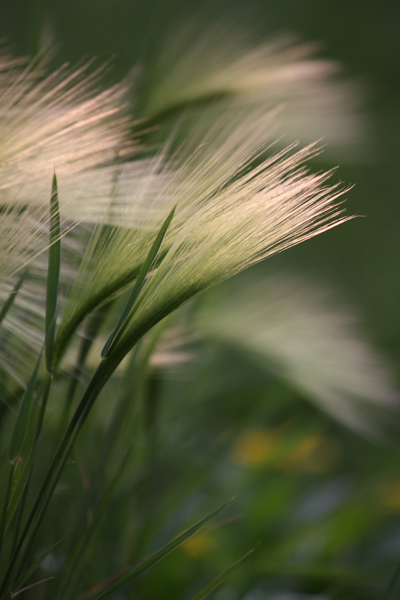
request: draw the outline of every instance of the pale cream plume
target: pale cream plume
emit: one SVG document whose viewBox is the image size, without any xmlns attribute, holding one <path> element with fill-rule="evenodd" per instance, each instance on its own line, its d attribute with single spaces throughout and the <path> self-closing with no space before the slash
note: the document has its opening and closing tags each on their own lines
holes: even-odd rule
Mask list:
<svg viewBox="0 0 400 600">
<path fill-rule="evenodd" d="M 23 267 L 47 247 L 50 189 L 54 168 L 62 184 L 69 177 L 113 162 L 118 154 L 132 151 L 126 139 L 129 129 L 126 96 L 127 88 L 125 84 L 115 86 L 105 91 L 98 91 L 98 82 L 102 69 L 96 69 L 89 63 L 75 69 L 65 66 L 49 76 L 44 76 L 39 66 L 12 59 L 4 53 L 0 55 L 0 208 L 2 215 L 0 222 L 0 281 L 4 280 Z M 76 220 L 73 210 L 68 216 L 68 196 L 61 203 L 64 215 Z"/>
<path fill-rule="evenodd" d="M 167 38 L 150 72 L 147 96 L 142 115 L 154 118 L 192 103 L 193 111 L 197 102 L 223 100 L 235 97 L 250 109 L 256 105 L 272 108 L 281 107 L 278 125 L 280 134 L 284 134 L 286 144 L 296 140 L 306 143 L 322 138 L 327 142 L 329 151 L 337 146 L 343 155 L 347 146 L 356 144 L 360 154 L 365 131 L 365 123 L 360 111 L 361 99 L 361 87 L 340 77 L 340 67 L 336 62 L 316 57 L 317 45 L 308 43 L 297 43 L 293 36 L 281 35 L 266 41 L 258 42 L 237 27 L 226 23 L 217 22 L 213 27 L 200 31 L 197 25 L 189 25 Z"/>
<path fill-rule="evenodd" d="M 319 283 L 308 277 L 284 273 L 267 275 L 264 280 L 254 274 L 246 274 L 240 281 L 227 284 L 209 296 L 198 316 L 198 330 L 206 336 L 235 346 L 249 353 L 261 367 L 271 372 L 290 386 L 347 425 L 365 433 L 379 433 L 379 426 L 398 408 L 399 392 L 395 387 L 390 366 L 385 358 L 366 338 L 362 331 L 357 314 L 332 287 Z"/>
<path fill-rule="evenodd" d="M 185 213 L 186 219 L 163 260 L 133 310 L 120 343 L 122 348 L 166 315 L 200 292 L 273 254 L 281 251 L 348 220 L 337 200 L 343 194 L 343 190 L 326 184 L 329 174 L 310 175 L 302 164 L 316 152 L 312 146 L 296 152 L 290 148 L 262 161 L 252 168 L 252 152 L 247 160 L 240 164 L 235 177 L 222 181 L 220 186 L 212 185 L 208 197 L 204 197 L 202 202 L 190 202 L 191 214 Z M 193 179 L 192 194 L 196 197 L 196 188 L 202 189 L 202 168 L 207 171 L 208 164 L 204 164 Z M 178 201 L 177 212 L 177 222 L 179 218 L 180 206 Z"/>
<path fill-rule="evenodd" d="M 247 116 L 235 107 L 227 111 L 207 134 L 202 136 L 202 122 L 189 140 L 167 162 L 168 144 L 153 160 L 149 161 L 131 191 L 126 197 L 119 190 L 120 184 L 124 192 L 128 191 L 130 183 L 124 184 L 123 177 L 117 180 L 117 200 L 111 202 L 103 220 L 98 226 L 87 247 L 73 286 L 61 323 L 60 337 L 73 330 L 83 319 L 87 312 L 121 291 L 133 280 L 142 264 L 163 221 L 174 205 L 178 207 L 163 245 L 163 254 L 167 251 L 190 219 L 201 206 L 214 205 L 217 211 L 219 200 L 218 191 L 249 166 L 249 162 L 265 150 L 265 141 L 270 136 L 274 114 L 259 111 Z M 118 225 L 109 227 L 110 222 Z"/>
</svg>

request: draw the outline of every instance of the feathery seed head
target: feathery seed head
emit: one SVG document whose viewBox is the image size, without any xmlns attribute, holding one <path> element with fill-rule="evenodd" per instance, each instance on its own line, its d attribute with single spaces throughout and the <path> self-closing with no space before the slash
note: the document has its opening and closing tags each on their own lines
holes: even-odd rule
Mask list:
<svg viewBox="0 0 400 600">
<path fill-rule="evenodd" d="M 11 62 L 11 66 L 6 62 L 0 65 L 0 127 L 2 142 L 0 154 L 1 189 L 17 189 L 29 179 L 30 183 L 48 181 L 55 167 L 60 177 L 102 165 L 114 160 L 117 152 L 126 149 L 126 137 L 129 127 L 129 120 L 124 116 L 127 106 L 125 98 L 127 90 L 126 85 L 118 85 L 101 92 L 97 90 L 99 78 L 104 68 L 93 70 L 90 62 L 74 70 L 65 65 L 47 77 L 42 77 L 41 70 L 36 69 L 33 63 L 23 69 Z"/>
<path fill-rule="evenodd" d="M 126 85 L 118 85 L 100 93 L 96 89 L 101 70 L 92 71 L 90 62 L 73 71 L 65 65 L 50 76 L 44 77 L 37 65 L 11 59 L 3 53 L 0 58 L 0 209 L 2 216 L 0 223 L 0 246 L 1 250 L 0 281 L 4 280 L 23 267 L 48 246 L 48 236 L 50 182 L 55 168 L 61 187 L 68 178 L 114 161 L 117 151 L 127 149 L 128 119 L 124 116 Z M 68 197 L 61 195 L 61 209 L 64 216 L 76 221 L 73 208 L 68 204 Z M 79 219 L 84 212 L 81 207 Z"/>
<path fill-rule="evenodd" d="M 248 168 L 252 159 L 265 149 L 265 139 L 270 135 L 270 126 L 273 116 L 259 110 L 246 116 L 235 108 L 228 111 L 205 137 L 201 137 L 202 123 L 198 123 L 200 132 L 194 132 L 192 137 L 167 163 L 166 156 L 170 143 L 153 159 L 137 167 L 139 174 L 136 180 L 132 180 L 132 166 L 128 165 L 121 169 L 115 183 L 115 195 L 88 245 L 74 283 L 58 335 L 59 341 L 72 333 L 86 315 L 97 306 L 119 293 L 134 280 L 164 219 L 174 206 L 178 207 L 163 243 L 162 256 L 167 250 L 201 205 L 218 204 L 220 190 L 236 177 L 241 170 Z M 110 227 L 110 222 L 122 226 Z"/>
<path fill-rule="evenodd" d="M 399 397 L 388 361 L 365 339 L 355 312 L 330 288 L 307 277 L 288 273 L 268 275 L 263 281 L 249 273 L 239 285 L 234 284 L 223 286 L 215 294 L 211 294 L 199 315 L 197 324 L 198 330 L 207 336 L 227 342 L 247 351 L 265 368 L 346 425 L 367 434 L 379 434 L 379 425 L 398 408 Z"/>
<path fill-rule="evenodd" d="M 343 153 L 344 146 L 358 141 L 363 137 L 364 124 L 359 112 L 360 96 L 356 86 L 337 78 L 340 69 L 337 63 L 315 57 L 315 45 L 307 43 L 299 44 L 290 36 L 280 36 L 265 42 L 256 42 L 242 31 L 224 23 L 218 23 L 199 35 L 197 25 L 188 26 L 177 35 L 176 30 L 163 48 L 153 67 L 154 72 L 143 114 L 153 118 L 190 103 L 219 98 L 238 98 L 244 106 L 281 107 L 280 119 L 281 131 L 289 141 L 299 139 L 306 144 L 323 136 L 330 144 L 340 146 Z"/>
<path fill-rule="evenodd" d="M 176 211 L 162 246 L 161 259 L 150 282 L 136 305 L 140 304 L 133 317 L 131 331 L 146 329 L 197 293 L 270 255 L 289 247 L 346 220 L 337 201 L 344 191 L 326 184 L 329 174 L 309 175 L 303 163 L 318 152 L 314 145 L 295 152 L 293 146 L 266 159 L 264 155 L 275 115 L 257 110 L 245 119 L 235 104 L 196 147 L 193 141 L 179 149 L 169 164 L 164 165 L 162 154 L 150 164 L 147 182 L 134 194 L 124 213 L 126 227 L 99 226 L 88 246 L 75 281 L 58 333 L 57 350 L 59 359 L 65 347 L 67 339 L 89 312 L 121 291 L 134 280 L 164 219 L 176 204 Z M 142 200 L 146 200 L 147 210 L 143 210 Z M 153 180 L 161 183 L 159 187 L 152 184 Z"/>
<path fill-rule="evenodd" d="M 62 353 L 66 340 L 88 313 L 120 292 L 133 281 L 145 259 L 156 233 L 172 206 L 177 205 L 176 214 L 164 240 L 161 261 L 132 321 L 132 331 L 146 322 L 153 323 L 200 291 L 262 259 L 345 220 L 334 201 L 343 192 L 325 185 L 327 175 L 309 176 L 301 164 L 316 152 L 312 146 L 294 153 L 292 147 L 265 160 L 266 140 L 270 139 L 274 114 L 255 104 L 249 116 L 240 102 L 224 107 L 224 114 L 199 143 L 196 131 L 192 132 L 192 140 L 167 163 L 164 150 L 154 160 L 113 167 L 114 150 L 122 147 L 127 125 L 120 108 L 124 87 L 117 87 L 99 94 L 92 91 L 98 73 L 88 76 L 84 68 L 68 74 L 65 68 L 42 81 L 31 67 L 21 72 L 14 64 L 0 73 L 8 84 L 0 111 L 0 130 L 7 143 L 0 156 L 0 174 L 5 173 L 0 189 L 4 218 L 2 223 L 5 248 L 2 278 L 7 278 L 47 247 L 48 194 L 36 199 L 34 192 L 50 180 L 49 170 L 56 166 L 59 183 L 62 214 L 68 216 L 70 207 L 76 221 L 91 213 L 92 220 L 101 222 L 89 241 L 58 331 L 58 353 Z M 85 214 L 67 204 L 63 206 L 63 187 L 68 198 L 76 197 Z M 20 182 L 28 177 L 31 191 L 22 194 Z M 87 192 L 87 202 L 82 203 L 82 190 L 89 190 L 91 180 L 93 192 Z M 94 211 L 91 198 L 102 199 Z M 12 249 L 14 262 L 6 262 Z M 19 239 L 12 224 L 18 224 Z"/>
<path fill-rule="evenodd" d="M 224 181 L 223 185 L 211 187 L 209 196 L 199 203 L 191 202 L 191 209 L 165 256 L 133 310 L 124 334 L 119 343 L 120 351 L 128 347 L 148 329 L 169 313 L 200 292 L 271 255 L 290 247 L 347 220 L 336 200 L 344 193 L 335 186 L 325 185 L 330 174 L 310 175 L 302 164 L 315 153 L 315 148 L 311 146 L 294 153 L 290 148 L 265 160 L 251 170 L 245 168 L 250 167 L 252 156 L 241 164 L 236 176 Z M 178 201 L 177 218 L 179 222 L 180 205 Z M 197 190 L 193 184 L 193 194 Z"/>
</svg>

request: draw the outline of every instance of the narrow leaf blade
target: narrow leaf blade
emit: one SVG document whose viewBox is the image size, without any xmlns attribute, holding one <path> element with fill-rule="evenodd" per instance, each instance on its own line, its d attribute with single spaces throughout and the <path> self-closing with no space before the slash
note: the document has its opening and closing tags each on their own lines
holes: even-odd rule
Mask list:
<svg viewBox="0 0 400 600">
<path fill-rule="evenodd" d="M 54 549 L 62 540 L 59 540 L 47 550 L 20 576 L 13 586 L 17 591 L 15 592 L 11 592 L 11 597 L 17 595 L 19 589 L 39 567 L 44 560 Z"/>
<path fill-rule="evenodd" d="M 25 270 L 20 277 L 15 285 L 14 289 L 10 293 L 0 312 L 0 324 L 6 316 L 14 301 L 22 285 L 27 273 L 27 270 Z"/>
<path fill-rule="evenodd" d="M 113 584 L 97 596 L 95 600 L 101 600 L 130 580 L 142 572 L 162 559 L 177 548 L 194 535 L 211 520 L 221 512 L 232 500 L 230 500 L 188 529 L 173 539 L 168 543 L 145 559 L 141 563 L 137 565 Z"/>
<path fill-rule="evenodd" d="M 54 576 L 43 579 L 23 588 L 12 594 L 10 598 L 12 599 L 31 588 L 35 587 L 44 583 L 51 580 L 56 579 L 53 577 Z"/>
<path fill-rule="evenodd" d="M 10 496 L 11 492 L 13 479 L 15 471 L 15 467 L 13 465 L 10 470 L 5 496 L 3 500 L 3 504 L 0 510 L 0 557 L 2 550 L 3 536 L 5 528 L 7 514 L 7 510 Z"/>
<path fill-rule="evenodd" d="M 203 588 L 194 596 L 193 596 L 191 600 L 202 600 L 205 598 L 213 591 L 223 584 L 226 579 L 252 554 L 256 548 L 253 548 L 239 559 Z"/>
<path fill-rule="evenodd" d="M 396 567 L 385 588 L 380 600 L 397 600 L 400 590 L 400 562 Z"/>
<path fill-rule="evenodd" d="M 6 529 L 7 531 L 13 519 L 16 515 L 17 508 L 22 500 L 26 487 L 29 483 L 30 473 L 36 457 L 38 449 L 38 441 L 41 437 L 38 437 L 27 459 L 23 459 L 20 455 L 15 466 L 11 495 L 7 511 L 7 518 Z"/>
<path fill-rule="evenodd" d="M 112 347 L 116 342 L 123 330 L 128 316 L 132 309 L 143 287 L 147 275 L 156 259 L 167 231 L 174 215 L 176 207 L 174 207 L 167 217 L 155 239 L 146 259 L 142 266 L 126 305 L 118 321 L 116 326 L 105 344 L 101 354 L 103 358 L 108 355 Z"/>
<path fill-rule="evenodd" d="M 55 172 L 53 176 L 52 189 L 50 203 L 50 223 L 49 246 L 49 257 L 47 283 L 46 302 L 46 346 L 45 351 L 46 365 L 47 371 L 51 373 L 52 367 L 57 309 L 59 277 L 60 267 L 60 250 L 61 246 L 60 237 L 60 220 L 57 183 Z"/>
<path fill-rule="evenodd" d="M 11 464 L 14 464 L 20 453 L 29 425 L 32 405 L 37 376 L 42 357 L 42 351 L 39 356 L 34 370 L 28 383 L 27 388 L 20 403 L 15 422 L 13 428 L 8 449 L 8 458 Z"/>
</svg>

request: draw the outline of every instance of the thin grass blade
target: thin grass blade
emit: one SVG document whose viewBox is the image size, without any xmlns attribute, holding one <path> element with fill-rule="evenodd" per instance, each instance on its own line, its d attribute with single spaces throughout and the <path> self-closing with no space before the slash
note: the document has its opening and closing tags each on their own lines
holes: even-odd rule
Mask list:
<svg viewBox="0 0 400 600">
<path fill-rule="evenodd" d="M 82 563 L 82 559 L 89 554 L 87 549 L 93 535 L 100 523 L 109 505 L 110 500 L 116 488 L 127 465 L 132 452 L 133 444 L 125 454 L 109 484 L 108 484 L 103 496 L 100 500 L 96 496 L 96 483 L 92 484 L 93 490 L 91 497 L 84 502 L 77 523 L 79 526 L 79 532 L 74 538 L 73 551 L 69 551 L 68 547 L 66 554 L 69 558 L 68 563 L 63 566 L 64 583 L 60 595 L 61 598 L 72 597 L 76 597 L 74 587 L 79 579 L 83 567 Z M 82 517 L 85 517 L 90 510 L 92 517 L 90 523 L 84 526 Z"/>
<path fill-rule="evenodd" d="M 14 464 L 18 458 L 29 426 L 33 397 L 36 384 L 36 380 L 42 357 L 42 351 L 39 356 L 33 373 L 28 383 L 27 388 L 20 403 L 13 429 L 8 449 L 8 458 L 11 464 Z"/>
<path fill-rule="evenodd" d="M 118 321 L 116 326 L 105 344 L 101 354 L 103 358 L 108 355 L 112 347 L 119 337 L 123 330 L 128 316 L 132 309 L 142 289 L 149 271 L 157 257 L 166 233 L 174 215 L 176 207 L 174 207 L 164 222 L 153 244 L 145 261 L 142 266 L 126 305 Z"/>
<path fill-rule="evenodd" d="M 81 400 L 54 455 L 51 463 L 23 529 L 16 544 L 6 572 L 0 594 L 4 591 L 11 577 L 24 542 L 26 547 L 20 560 L 20 570 L 27 559 L 35 536 L 51 499 L 58 481 L 77 436 L 91 409 L 98 395 L 119 363 L 106 358 L 100 364 L 94 374 Z"/>
<path fill-rule="evenodd" d="M 245 560 L 254 552 L 255 548 L 253 548 L 239 559 L 203 588 L 196 595 L 191 598 L 191 600 L 202 600 L 207 597 L 210 593 L 216 589 L 225 582 L 225 581 Z"/>
<path fill-rule="evenodd" d="M 392 575 L 389 580 L 380 599 L 381 600 L 395 600 L 399 597 L 400 591 L 400 563 L 398 563 L 394 570 Z"/>
<path fill-rule="evenodd" d="M 67 419 L 79 379 L 84 371 L 86 360 L 101 328 L 102 327 L 110 305 L 100 307 L 96 312 L 92 314 L 87 323 L 81 343 L 75 366 L 71 377 L 71 381 L 65 401 L 65 413 L 63 421 L 64 423 Z"/>
<path fill-rule="evenodd" d="M 18 590 L 29 578 L 39 567 L 44 560 L 54 549 L 62 540 L 59 540 L 47 550 L 21 575 L 15 583 L 13 587 L 17 590 L 16 592 L 11 592 L 11 598 L 17 595 L 22 590 Z"/>
<path fill-rule="evenodd" d="M 224 504 L 197 523 L 182 533 L 137 565 L 113 584 L 97 596 L 96 595 L 95 600 L 101 600 L 110 594 L 142 572 L 162 559 L 177 548 L 194 535 L 211 520 L 221 512 L 232 500 Z"/>
<path fill-rule="evenodd" d="M 50 223 L 49 246 L 49 258 L 47 280 L 46 305 L 46 344 L 45 349 L 46 367 L 49 373 L 52 371 L 52 367 L 54 347 L 55 332 L 57 311 L 58 291 L 60 267 L 60 251 L 61 247 L 60 236 L 60 219 L 58 197 L 57 180 L 55 172 L 53 176 L 52 189 L 50 203 Z"/>
<path fill-rule="evenodd" d="M 16 465 L 11 493 L 7 514 L 7 519 L 6 530 L 8 529 L 12 521 L 21 502 L 21 500 L 27 492 L 27 486 L 29 486 L 29 481 L 39 446 L 40 434 L 37 428 L 36 439 L 27 459 L 23 459 L 20 455 Z"/>
<path fill-rule="evenodd" d="M 43 579 L 23 588 L 12 594 L 10 598 L 12 599 L 14 598 L 25 591 L 26 591 L 41 584 L 54 579 L 53 575 L 52 577 L 50 577 Z"/>
<path fill-rule="evenodd" d="M 5 495 L 2 506 L 0 512 L 0 555 L 1 557 L 2 546 L 7 514 L 7 510 L 11 491 L 12 487 L 13 478 L 16 466 L 12 465 L 10 468 L 10 471 Z"/>
<path fill-rule="evenodd" d="M 15 466 L 13 475 L 12 486 L 10 492 L 10 496 L 7 509 L 6 531 L 13 517 L 24 489 L 24 485 L 31 462 L 32 458 L 32 452 L 28 461 L 29 465 L 25 465 L 21 457 L 20 456 Z"/>
<path fill-rule="evenodd" d="M 7 314 L 13 303 L 20 289 L 27 274 L 28 270 L 26 269 L 22 274 L 15 285 L 14 289 L 10 293 L 8 298 L 4 304 L 0 312 L 0 325 L 3 320 Z"/>
</svg>

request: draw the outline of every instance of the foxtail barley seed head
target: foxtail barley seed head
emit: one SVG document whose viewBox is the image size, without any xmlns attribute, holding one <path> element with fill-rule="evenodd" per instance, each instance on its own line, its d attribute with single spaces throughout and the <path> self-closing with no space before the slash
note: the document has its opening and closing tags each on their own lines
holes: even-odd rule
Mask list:
<svg viewBox="0 0 400 600">
<path fill-rule="evenodd" d="M 185 217 L 167 252 L 134 308 L 120 342 L 120 350 L 129 346 L 149 328 L 169 313 L 200 292 L 273 254 L 281 251 L 348 220 L 337 201 L 343 195 L 343 190 L 326 184 L 330 174 L 311 175 L 304 167 L 304 162 L 316 153 L 313 146 L 294 152 L 292 147 L 267 158 L 251 168 L 251 157 L 247 165 L 245 160 L 238 169 L 236 176 L 222 182 L 220 186 L 212 184 L 209 196 L 202 196 L 202 201 L 197 203 L 192 200 L 190 213 L 183 208 Z M 196 188 L 202 189 L 202 168 L 195 176 L 192 192 L 196 198 Z M 179 223 L 180 205 L 178 201 L 176 212 Z M 179 174 L 177 187 L 179 191 Z"/>
<path fill-rule="evenodd" d="M 174 30 L 173 35 L 164 45 L 147 77 L 149 90 L 142 115 L 155 117 L 191 103 L 194 107 L 198 102 L 229 99 L 236 98 L 250 109 L 256 105 L 271 108 L 281 107 L 278 125 L 279 135 L 284 134 L 286 144 L 296 140 L 308 143 L 323 137 L 328 143 L 328 149 L 340 147 L 342 157 L 347 145 L 353 146 L 363 139 L 365 124 L 360 112 L 361 94 L 357 86 L 340 78 L 340 66 L 333 61 L 317 58 L 315 45 L 308 43 L 298 44 L 292 36 L 282 35 L 268 41 L 258 42 L 237 28 L 226 23 L 216 23 L 214 27 L 199 31 L 197 24 L 181 29 L 180 33 Z M 357 158 L 362 148 L 358 143 Z"/>
<path fill-rule="evenodd" d="M 0 208 L 2 215 L 0 222 L 0 282 L 5 280 L 20 269 L 46 248 L 49 210 L 50 184 L 54 168 L 61 183 L 67 178 L 113 161 L 119 151 L 128 151 L 127 137 L 129 122 L 126 116 L 126 85 L 115 86 L 103 92 L 97 91 L 97 83 L 102 69 L 93 70 L 90 63 L 73 70 L 65 66 L 49 76 L 44 77 L 38 65 L 13 60 L 3 52 L 0 56 Z"/>
<path fill-rule="evenodd" d="M 272 373 L 286 384 L 350 427 L 368 434 L 378 434 L 388 416 L 398 409 L 399 396 L 388 361 L 365 339 L 357 315 L 332 288 L 304 276 L 285 273 L 268 275 L 262 280 L 254 274 L 248 273 L 236 286 L 233 282 L 221 288 L 209 297 L 198 317 L 198 331 L 210 338 L 228 343 L 249 352 L 261 367 Z"/>
<path fill-rule="evenodd" d="M 164 307 L 155 309 L 156 313 L 168 314 L 172 305 L 174 309 L 193 295 L 276 252 L 280 251 L 346 220 L 336 201 L 344 191 L 325 185 L 330 174 L 308 175 L 303 163 L 318 152 L 313 145 L 295 152 L 293 147 L 265 158 L 266 137 L 272 128 L 273 114 L 256 113 L 245 119 L 236 108 L 232 111 L 237 120 L 228 112 L 197 146 L 193 141 L 179 150 L 169 164 L 164 165 L 162 159 L 157 158 L 149 169 L 148 185 L 144 185 L 142 194 L 136 194 L 124 210 L 126 227 L 99 227 L 89 245 L 74 284 L 59 331 L 59 341 L 76 327 L 88 311 L 111 297 L 132 281 L 144 261 L 157 232 L 172 207 L 176 204 L 176 211 L 162 248 L 163 259 L 145 293 L 147 306 L 150 288 Z M 160 188 L 152 185 L 152 180 L 161 182 Z M 142 307 L 133 321 L 142 315 Z M 149 184 L 154 195 L 150 200 Z"/>
<path fill-rule="evenodd" d="M 327 183 L 330 174 L 310 175 L 303 164 L 318 152 L 313 144 L 297 152 L 293 146 L 271 155 L 276 113 L 254 102 L 249 114 L 249 105 L 239 100 L 225 105 L 215 125 L 203 128 L 210 116 L 205 114 L 198 127 L 200 133 L 192 128 L 189 140 L 167 161 L 170 143 L 153 159 L 113 165 L 116 152 L 125 148 L 128 123 L 121 110 L 126 89 L 122 85 L 98 94 L 93 88 L 99 73 L 90 74 L 87 66 L 71 73 L 64 67 L 48 78 L 41 79 L 30 65 L 23 69 L 5 58 L 0 69 L 0 89 L 4 88 L 0 110 L 0 132 L 7 142 L 0 154 L 0 200 L 3 216 L 0 226 L 1 242 L 0 279 L 5 280 L 43 251 L 48 244 L 49 190 L 43 193 L 44 182 L 49 186 L 53 167 L 57 169 L 62 215 L 68 217 L 70 226 L 85 218 L 98 224 L 87 245 L 58 329 L 56 348 L 59 359 L 70 336 L 90 312 L 122 291 L 134 280 L 166 215 L 176 206 L 175 216 L 165 238 L 158 264 L 131 316 L 122 341 L 126 343 L 199 292 L 272 254 L 283 250 L 346 220 L 337 201 L 344 191 Z M 246 67 L 231 71 L 256 82 L 257 61 L 255 52 L 250 62 L 255 70 L 252 75 Z M 277 61 L 282 69 L 285 61 L 282 57 Z M 29 186 L 21 185 L 29 178 Z"/>
</svg>

